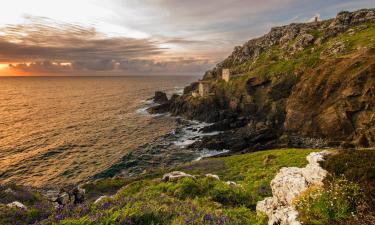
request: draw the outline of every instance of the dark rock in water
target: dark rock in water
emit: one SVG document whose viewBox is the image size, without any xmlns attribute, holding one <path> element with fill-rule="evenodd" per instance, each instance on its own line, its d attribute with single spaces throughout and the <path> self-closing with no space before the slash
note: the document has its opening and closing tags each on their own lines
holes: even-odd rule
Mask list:
<svg viewBox="0 0 375 225">
<path fill-rule="evenodd" d="M 212 132 L 217 131 L 224 131 L 236 128 L 242 127 L 246 125 L 246 119 L 245 117 L 241 117 L 239 118 L 225 119 L 221 121 L 215 123 L 209 126 L 202 128 L 200 131 L 204 133 Z"/>
<path fill-rule="evenodd" d="M 170 103 L 168 102 L 166 103 L 165 103 L 155 106 L 148 108 L 147 111 L 148 112 L 151 114 L 161 114 L 166 113 L 170 111 Z"/>
<path fill-rule="evenodd" d="M 166 94 L 166 93 L 160 91 L 156 91 L 155 94 L 154 98 L 154 102 L 159 104 L 163 104 L 167 102 L 168 102 L 168 98 Z"/>
</svg>

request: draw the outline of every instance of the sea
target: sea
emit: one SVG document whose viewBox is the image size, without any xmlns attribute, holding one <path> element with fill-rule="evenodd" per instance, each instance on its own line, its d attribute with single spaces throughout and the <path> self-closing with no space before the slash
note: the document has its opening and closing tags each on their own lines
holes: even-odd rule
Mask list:
<svg viewBox="0 0 375 225">
<path fill-rule="evenodd" d="M 170 95 L 174 93 L 181 93 L 183 87 L 197 79 L 197 77 L 172 76 L 164 77 L 149 77 L 136 76 L 132 77 L 0 77 L 0 184 L 13 183 L 38 187 L 49 185 L 61 185 L 78 183 L 110 167 L 125 155 L 138 147 L 151 142 L 161 136 L 170 133 L 176 126 L 175 118 L 163 115 L 149 115 L 146 110 L 155 91 L 161 90 L 166 92 Z"/>
</svg>

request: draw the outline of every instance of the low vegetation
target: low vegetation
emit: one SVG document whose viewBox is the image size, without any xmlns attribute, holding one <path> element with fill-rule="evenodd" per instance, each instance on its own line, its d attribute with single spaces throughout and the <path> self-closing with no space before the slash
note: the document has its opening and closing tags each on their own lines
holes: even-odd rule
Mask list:
<svg viewBox="0 0 375 225">
<path fill-rule="evenodd" d="M 131 181 L 120 179 L 99 180 L 85 186 L 89 196 L 93 200 L 100 195 L 118 192 L 113 198 L 108 198 L 95 205 L 92 201 L 88 201 L 81 205 L 60 207 L 55 209 L 50 205 L 46 208 L 39 209 L 33 203 L 27 203 L 28 210 L 14 209 L 2 206 L 0 216 L 0 224 L 144 224 L 266 224 L 266 218 L 255 213 L 255 205 L 257 201 L 271 194 L 269 185 L 270 181 L 281 167 L 290 166 L 303 166 L 307 163 L 305 158 L 312 150 L 285 149 L 267 151 L 210 159 L 194 162 L 172 170 L 182 170 L 187 173 L 197 175 L 197 179 L 186 178 L 175 182 L 164 182 L 160 180 L 161 170 L 145 179 L 135 179 Z M 205 177 L 207 173 L 219 174 L 221 180 Z M 238 184 L 234 186 L 226 184 L 225 181 L 233 181 Z"/>
<path fill-rule="evenodd" d="M 305 224 L 318 225 L 335 224 L 356 225 L 369 224 L 367 225 L 375 224 L 375 171 L 375 167 L 374 163 L 375 157 L 375 150 L 343 150 L 335 154 L 330 156 L 321 164 L 330 174 L 325 180 L 325 185 L 322 187 L 313 187 L 308 190 L 298 199 L 295 202 L 300 215 L 300 220 Z"/>
<path fill-rule="evenodd" d="M 356 184 L 343 179 L 330 181 L 325 187 L 319 188 L 315 187 L 311 188 L 296 200 L 296 208 L 299 213 L 299 219 L 304 224 L 324 225 L 327 224 L 349 224 L 347 220 L 355 220 L 358 213 L 358 206 L 363 202 L 363 196 L 361 192 L 360 187 Z"/>
<path fill-rule="evenodd" d="M 305 158 L 309 153 L 317 150 L 287 149 L 281 149 L 208 159 L 187 164 L 173 169 L 196 175 L 196 178 L 184 178 L 174 182 L 163 182 L 160 175 L 172 170 L 159 171 L 144 178 L 129 180 L 120 178 L 100 180 L 85 185 L 89 199 L 83 204 L 54 208 L 54 206 L 33 190 L 15 186 L 0 190 L 0 194 L 2 198 L 0 206 L 0 224 L 64 224 L 68 225 L 83 224 L 212 224 L 267 224 L 267 218 L 254 212 L 257 201 L 271 195 L 270 182 L 281 167 L 304 167 L 307 162 Z M 294 202 L 300 214 L 299 219 L 305 224 L 317 225 L 346 224 L 358 225 L 363 224 L 373 224 L 374 218 L 374 175 L 375 167 L 372 162 L 375 158 L 375 151 L 369 150 L 360 150 L 356 151 L 341 151 L 337 154 L 328 157 L 322 166 L 332 174 L 326 178 L 324 187 L 313 187 L 309 189 Z M 4 205 L 12 201 L 20 201 L 26 205 L 28 209 L 9 208 Z M 104 194 L 113 196 L 105 198 L 94 205 L 94 200 Z M 220 180 L 204 175 L 208 173 L 219 175 Z M 226 181 L 234 181 L 236 185 L 227 184 Z"/>
</svg>

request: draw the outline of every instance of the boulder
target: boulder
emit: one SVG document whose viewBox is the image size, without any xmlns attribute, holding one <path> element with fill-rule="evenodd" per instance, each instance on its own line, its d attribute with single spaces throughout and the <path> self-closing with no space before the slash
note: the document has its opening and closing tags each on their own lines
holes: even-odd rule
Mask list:
<svg viewBox="0 0 375 225">
<path fill-rule="evenodd" d="M 298 213 L 294 208 L 290 207 L 282 207 L 271 217 L 268 224 L 271 225 L 301 225 L 301 223 L 297 220 L 298 218 Z"/>
<path fill-rule="evenodd" d="M 233 181 L 226 181 L 225 184 L 226 184 L 233 187 L 237 186 L 237 183 Z"/>
<path fill-rule="evenodd" d="M 61 192 L 61 194 L 60 192 L 57 198 L 56 201 L 59 205 L 67 205 L 71 204 L 71 200 L 69 194 L 66 192 Z"/>
<path fill-rule="evenodd" d="M 47 190 L 44 194 L 44 196 L 48 199 L 53 202 L 56 202 L 59 196 L 59 191 L 55 190 Z"/>
<path fill-rule="evenodd" d="M 147 112 L 151 114 L 160 114 L 167 113 L 170 109 L 170 103 L 168 102 L 166 103 L 165 103 L 151 107 L 147 109 Z"/>
<path fill-rule="evenodd" d="M 154 98 L 154 102 L 159 104 L 163 104 L 167 102 L 168 102 L 168 98 L 166 94 L 166 93 L 160 91 L 156 91 L 155 94 Z"/>
<path fill-rule="evenodd" d="M 261 212 L 265 214 L 269 217 L 271 217 L 275 209 L 276 209 L 277 205 L 274 204 L 274 201 L 272 197 L 268 197 L 263 200 L 258 202 L 256 206 L 256 210 L 257 212 Z"/>
<path fill-rule="evenodd" d="M 306 158 L 309 163 L 303 168 L 290 167 L 288 168 L 282 168 L 271 182 L 271 186 L 273 197 L 269 197 L 257 203 L 256 210 L 267 215 L 269 219 L 268 225 L 298 225 L 302 224 L 298 220 L 298 212 L 293 207 L 293 200 L 297 197 L 304 191 L 311 186 L 323 186 L 323 180 L 328 173 L 320 167 L 319 162 L 323 161 L 325 156 L 332 153 L 328 151 L 324 151 L 322 152 L 317 152 L 309 154 Z"/>
<path fill-rule="evenodd" d="M 323 185 L 323 181 L 327 174 L 327 171 L 322 168 L 317 164 L 309 164 L 304 168 L 302 170 L 302 174 L 309 186 L 316 185 L 322 186 Z"/>
<path fill-rule="evenodd" d="M 303 177 L 302 168 L 290 167 L 288 168 L 282 168 L 279 172 L 271 182 L 271 187 L 273 195 L 276 199 L 279 204 L 288 205 L 292 203 L 293 199 L 308 188 L 308 184 L 304 176 Z"/>
<path fill-rule="evenodd" d="M 214 178 L 212 179 L 220 180 L 219 176 L 214 174 L 206 174 L 205 176 L 209 178 Z"/>
<path fill-rule="evenodd" d="M 171 181 L 176 181 L 183 178 L 190 178 L 195 179 L 195 176 L 188 174 L 185 173 L 180 171 L 175 171 L 168 173 L 163 175 L 163 176 L 162 180 L 166 182 Z"/>
<path fill-rule="evenodd" d="M 9 194 L 15 194 L 15 193 L 11 188 L 7 188 L 4 192 L 4 193 Z"/>
<path fill-rule="evenodd" d="M 72 190 L 72 195 L 74 199 L 73 202 L 75 204 L 79 204 L 84 202 L 85 198 L 85 189 L 84 189 L 80 187 L 77 187 Z"/>
<path fill-rule="evenodd" d="M 6 205 L 9 207 L 14 208 L 18 208 L 22 209 L 27 210 L 27 207 L 23 204 L 17 201 L 15 201 Z"/>
<path fill-rule="evenodd" d="M 323 151 L 321 152 L 314 152 L 309 154 L 306 158 L 309 163 L 310 164 L 314 164 L 319 165 L 320 162 L 324 161 L 324 157 L 332 153 L 329 151 Z"/>
<path fill-rule="evenodd" d="M 314 43 L 315 37 L 310 34 L 302 34 L 297 40 L 293 47 L 294 50 L 297 51 L 301 51 L 303 50 L 310 45 Z"/>
</svg>

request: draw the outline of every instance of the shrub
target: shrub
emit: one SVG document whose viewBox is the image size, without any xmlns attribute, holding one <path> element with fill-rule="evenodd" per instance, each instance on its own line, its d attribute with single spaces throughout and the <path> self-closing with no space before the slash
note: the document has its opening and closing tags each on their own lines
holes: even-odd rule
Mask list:
<svg viewBox="0 0 375 225">
<path fill-rule="evenodd" d="M 371 201 L 371 199 L 375 199 L 375 150 L 343 150 L 334 155 L 329 156 L 322 164 L 322 167 L 335 177 L 342 175 L 348 180 L 359 184 L 365 195 L 368 200 L 369 205 L 375 210 L 375 201 Z"/>
<path fill-rule="evenodd" d="M 348 219 L 353 219 L 357 213 L 357 207 L 362 203 L 362 194 L 359 186 L 345 179 L 335 179 L 324 187 L 313 187 L 309 189 L 296 200 L 296 208 L 299 212 L 299 219 L 304 224 L 325 225 L 330 224 L 341 223 Z"/>
</svg>

